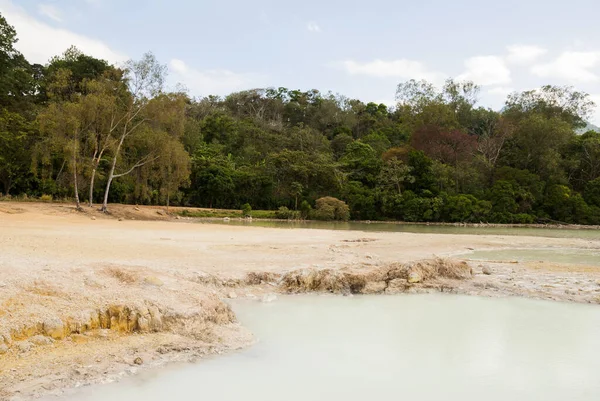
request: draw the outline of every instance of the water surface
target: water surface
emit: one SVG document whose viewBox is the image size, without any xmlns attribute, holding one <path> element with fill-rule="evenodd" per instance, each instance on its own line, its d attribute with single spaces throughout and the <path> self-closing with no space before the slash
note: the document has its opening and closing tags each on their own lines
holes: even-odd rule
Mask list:
<svg viewBox="0 0 600 401">
<path fill-rule="evenodd" d="M 232 220 L 226 223 L 220 220 L 203 220 L 200 222 L 208 224 L 222 224 L 291 229 L 295 228 L 341 230 L 347 230 L 373 232 L 403 232 L 433 234 L 456 234 L 479 235 L 506 235 L 529 236 L 560 238 L 573 238 L 600 239 L 600 229 L 568 229 L 546 228 L 508 227 L 483 227 L 439 225 L 383 223 L 347 222 L 293 221 L 268 221 L 256 220 L 251 222 L 240 220 Z"/>
<path fill-rule="evenodd" d="M 600 308 L 596 306 L 514 299 L 490 299 L 439 295 L 370 296 L 353 297 L 311 296 L 286 297 L 269 304 L 246 301 L 235 302 L 235 309 L 241 321 L 256 333 L 259 343 L 245 351 L 157 373 L 130 378 L 119 383 L 88 389 L 65 400 L 92 401 L 177 401 L 200 400 L 223 401 L 241 400 L 248 401 L 344 401 L 401 399 L 415 401 L 448 400 L 473 401 L 598 401 L 600 395 Z"/>
<path fill-rule="evenodd" d="M 560 249 L 514 249 L 500 250 L 478 251 L 463 255 L 464 257 L 475 260 L 517 261 L 522 262 L 533 262 L 537 261 L 550 262 L 563 264 L 579 264 L 596 266 L 600 266 L 600 250 L 588 249 L 578 249 L 562 248 Z"/>
</svg>

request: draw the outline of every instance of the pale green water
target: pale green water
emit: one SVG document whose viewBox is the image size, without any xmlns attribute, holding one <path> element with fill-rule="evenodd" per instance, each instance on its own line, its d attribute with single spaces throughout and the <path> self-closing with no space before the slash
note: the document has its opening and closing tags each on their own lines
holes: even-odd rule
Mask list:
<svg viewBox="0 0 600 401">
<path fill-rule="evenodd" d="M 235 220 L 225 223 L 219 220 L 213 221 L 203 221 L 203 223 L 237 225 L 290 229 L 295 228 L 364 231 L 369 232 L 402 232 L 436 234 L 462 234 L 485 235 L 507 235 L 530 236 L 561 238 L 573 238 L 600 239 L 600 229 L 571 229 L 537 228 L 493 227 L 472 227 L 407 224 L 381 223 L 350 222 L 342 223 L 310 221 L 304 222 L 272 221 L 254 221 L 250 222 Z"/>
<path fill-rule="evenodd" d="M 536 261 L 540 261 L 558 263 L 585 264 L 585 265 L 600 266 L 600 250 L 586 249 L 572 249 L 565 248 L 561 249 L 516 249 L 504 250 L 482 251 L 475 251 L 471 253 L 463 255 L 466 258 L 477 260 L 517 261 L 521 262 Z"/>
<path fill-rule="evenodd" d="M 410 295 L 406 296 L 372 296 L 350 297 L 316 296 L 286 297 L 269 304 L 246 301 L 235 302 L 235 309 L 241 321 L 257 335 L 259 342 L 246 351 L 160 372 L 126 379 L 119 383 L 89 388 L 62 400 L 75 401 L 190 401 L 194 400 L 227 401 L 318 401 L 399 400 L 422 401 L 599 401 L 600 394 L 600 310 L 598 306 L 536 301 L 515 298 L 501 299 L 440 295 Z"/>
</svg>

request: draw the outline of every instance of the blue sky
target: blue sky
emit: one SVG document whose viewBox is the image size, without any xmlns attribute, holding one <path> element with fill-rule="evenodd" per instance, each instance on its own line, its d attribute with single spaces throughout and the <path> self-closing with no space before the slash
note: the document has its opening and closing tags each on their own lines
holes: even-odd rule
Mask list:
<svg viewBox="0 0 600 401">
<path fill-rule="evenodd" d="M 536 88 L 543 84 L 572 85 L 589 93 L 600 104 L 600 3 L 596 0 L 557 1 L 553 0 L 454 1 L 440 0 L 403 1 L 381 0 L 377 2 L 325 0 L 296 2 L 263 0 L 198 1 L 186 0 L 159 1 L 109 0 L 0 0 L 0 11 L 17 29 L 21 39 L 17 47 L 33 62 L 44 62 L 73 43 L 87 53 L 117 63 L 140 56 L 150 49 L 170 70 L 169 84 L 183 83 L 192 95 L 224 94 L 253 87 L 284 86 L 291 88 L 328 90 L 363 100 L 393 103 L 396 84 L 412 78 L 429 80 L 439 85 L 447 78 L 471 79 L 482 86 L 481 103 L 496 108 L 501 106 L 507 93 Z M 600 112 L 593 120 L 600 123 Z"/>
</svg>

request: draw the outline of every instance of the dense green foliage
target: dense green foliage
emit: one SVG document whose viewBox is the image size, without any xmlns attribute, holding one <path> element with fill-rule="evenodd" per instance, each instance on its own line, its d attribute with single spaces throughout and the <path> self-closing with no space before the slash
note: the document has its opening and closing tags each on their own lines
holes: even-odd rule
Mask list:
<svg viewBox="0 0 600 401">
<path fill-rule="evenodd" d="M 427 82 L 411 81 L 398 85 L 396 107 L 364 102 L 338 95 L 281 88 L 254 89 L 219 97 L 192 99 L 183 93 L 167 93 L 163 89 L 165 70 L 150 54 L 119 69 L 71 48 L 44 66 L 30 64 L 15 50 L 16 32 L 0 17 L 0 193 L 57 198 L 83 196 L 89 202 L 119 202 L 178 205 L 243 210 L 242 215 L 255 215 L 252 209 L 271 210 L 274 218 L 301 218 L 467 222 L 526 223 L 552 221 L 600 225 L 600 132 L 580 133 L 594 105 L 588 95 L 567 87 L 550 86 L 509 96 L 501 112 L 477 106 L 478 87 L 470 82 L 448 81 L 440 91 Z"/>
</svg>

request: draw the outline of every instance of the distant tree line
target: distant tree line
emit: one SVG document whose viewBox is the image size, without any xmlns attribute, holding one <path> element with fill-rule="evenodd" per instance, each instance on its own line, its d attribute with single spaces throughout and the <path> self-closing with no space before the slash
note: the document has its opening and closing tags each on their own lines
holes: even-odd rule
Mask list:
<svg viewBox="0 0 600 401">
<path fill-rule="evenodd" d="M 167 92 L 164 87 L 166 69 L 151 54 L 117 67 L 71 48 L 45 65 L 31 64 L 15 49 L 16 32 L 0 15 L 0 194 L 16 196 L 72 198 L 80 208 L 97 204 L 106 211 L 110 202 L 240 209 L 245 203 L 255 209 L 300 211 L 324 197 L 336 197 L 348 203 L 351 218 L 366 220 L 396 219 L 405 221 L 527 223 L 550 221 L 600 225 L 600 132 L 582 132 L 594 106 L 588 95 L 568 87 L 546 86 L 536 90 L 511 94 L 500 112 L 477 105 L 479 87 L 471 82 L 447 81 L 441 90 L 424 81 L 408 81 L 397 86 L 397 107 L 364 102 L 338 95 L 281 88 L 254 89 L 228 95 L 193 99 L 183 92 Z"/>
</svg>

